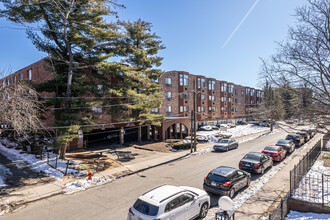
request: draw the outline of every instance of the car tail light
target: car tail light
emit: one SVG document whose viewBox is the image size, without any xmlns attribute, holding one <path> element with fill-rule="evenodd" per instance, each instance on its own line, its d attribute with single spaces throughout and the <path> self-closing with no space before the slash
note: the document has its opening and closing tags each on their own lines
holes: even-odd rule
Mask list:
<svg viewBox="0 0 330 220">
<path fill-rule="evenodd" d="M 240 162 L 238 163 L 241 165 L 244 163 Z"/>
<path fill-rule="evenodd" d="M 226 182 L 222 185 L 225 186 L 230 186 L 231 182 Z"/>
<path fill-rule="evenodd" d="M 206 181 L 206 177 L 204 177 L 204 181 Z"/>
<path fill-rule="evenodd" d="M 130 214 L 134 216 L 135 215 L 131 209 L 130 207 L 129 212 Z"/>
<path fill-rule="evenodd" d="M 295 140 L 299 141 L 299 138 L 298 138 Z"/>
<path fill-rule="evenodd" d="M 259 166 L 259 164 L 253 166 L 256 168 L 260 167 Z"/>
</svg>

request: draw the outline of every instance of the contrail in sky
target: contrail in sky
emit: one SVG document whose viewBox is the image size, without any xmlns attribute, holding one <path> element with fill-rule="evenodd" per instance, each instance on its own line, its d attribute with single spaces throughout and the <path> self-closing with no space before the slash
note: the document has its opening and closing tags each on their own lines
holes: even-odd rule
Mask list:
<svg viewBox="0 0 330 220">
<path fill-rule="evenodd" d="M 236 27 L 229 37 L 228 37 L 226 41 L 223 45 L 222 48 L 226 47 L 226 46 L 238 30 L 240 27 L 242 25 L 249 15 L 253 10 L 260 0 L 256 0 L 254 4 L 253 4 L 249 10 L 245 15 L 240 22 Z"/>
</svg>

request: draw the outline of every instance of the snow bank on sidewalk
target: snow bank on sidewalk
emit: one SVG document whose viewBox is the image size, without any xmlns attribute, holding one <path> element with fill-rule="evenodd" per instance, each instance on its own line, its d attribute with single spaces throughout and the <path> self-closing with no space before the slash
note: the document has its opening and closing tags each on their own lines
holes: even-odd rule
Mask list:
<svg viewBox="0 0 330 220">
<path fill-rule="evenodd" d="M 12 174 L 9 169 L 4 166 L 0 164 L 0 189 L 7 186 L 5 183 L 5 181 L 7 178 L 8 177 L 12 175 Z"/>
<path fill-rule="evenodd" d="M 85 190 L 93 186 L 102 185 L 113 181 L 114 179 L 114 177 L 110 176 L 104 176 L 100 177 L 93 177 L 92 180 L 85 179 L 76 181 L 66 184 L 66 188 L 63 190 L 65 194 L 72 194 L 76 192 Z"/>
<path fill-rule="evenodd" d="M 289 220 L 309 220 L 307 219 L 316 220 L 326 220 L 330 219 L 330 214 L 311 213 L 303 213 L 295 211 L 290 211 L 290 212 L 286 218 L 284 219 Z"/>
</svg>

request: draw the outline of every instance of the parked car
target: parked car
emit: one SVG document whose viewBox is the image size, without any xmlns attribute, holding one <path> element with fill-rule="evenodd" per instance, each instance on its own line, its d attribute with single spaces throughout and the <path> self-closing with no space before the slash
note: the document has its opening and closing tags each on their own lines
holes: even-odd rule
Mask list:
<svg viewBox="0 0 330 220">
<path fill-rule="evenodd" d="M 255 152 L 251 152 L 247 154 L 240 160 L 239 164 L 239 168 L 243 170 L 246 170 L 250 172 L 261 173 L 262 175 L 267 168 L 271 168 L 273 166 L 273 162 L 272 158 L 262 153 Z"/>
<path fill-rule="evenodd" d="M 287 151 L 287 153 L 292 153 L 295 149 L 295 145 L 292 140 L 287 140 L 281 139 L 274 145 L 279 146 L 280 146 L 284 147 Z"/>
<path fill-rule="evenodd" d="M 300 147 L 303 143 L 303 137 L 299 136 L 301 135 L 295 134 L 289 134 L 286 136 L 286 140 L 292 140 L 295 144 L 295 145 Z"/>
<path fill-rule="evenodd" d="M 315 129 L 303 129 L 300 131 L 304 132 L 308 132 L 310 139 L 315 135 Z"/>
<path fill-rule="evenodd" d="M 304 141 L 305 143 L 308 142 L 308 141 L 310 138 L 309 132 L 307 131 L 297 131 L 299 132 L 295 132 L 300 135 L 304 138 Z"/>
<path fill-rule="evenodd" d="M 236 140 L 232 139 L 222 139 L 217 142 L 219 143 L 216 143 L 213 147 L 214 150 L 217 151 L 229 151 L 230 149 L 234 149 L 238 148 L 238 142 Z"/>
<path fill-rule="evenodd" d="M 283 160 L 286 156 L 287 151 L 286 150 L 283 146 L 279 146 L 269 145 L 270 146 L 266 146 L 262 152 L 263 153 L 271 157 L 274 161 L 278 161 L 279 162 Z"/>
<path fill-rule="evenodd" d="M 212 131 L 213 130 L 211 126 L 205 125 L 207 126 L 202 126 L 198 129 L 200 130 L 205 131 Z"/>
<path fill-rule="evenodd" d="M 203 218 L 206 217 L 210 204 L 210 198 L 208 194 L 204 191 L 200 189 L 185 186 L 181 186 L 163 185 L 145 193 L 137 199 L 133 206 L 129 209 L 128 220 L 143 220 L 166 219 L 173 219 L 174 215 L 176 219 L 193 219 L 197 217 Z"/>
<path fill-rule="evenodd" d="M 251 175 L 248 173 L 242 170 L 235 168 L 223 166 L 221 166 L 217 168 L 208 173 L 208 175 L 204 178 L 204 182 L 203 187 L 205 191 L 210 192 L 216 194 L 230 196 L 228 197 L 233 198 L 236 192 L 237 192 L 245 187 L 249 187 L 251 179 Z"/>
</svg>

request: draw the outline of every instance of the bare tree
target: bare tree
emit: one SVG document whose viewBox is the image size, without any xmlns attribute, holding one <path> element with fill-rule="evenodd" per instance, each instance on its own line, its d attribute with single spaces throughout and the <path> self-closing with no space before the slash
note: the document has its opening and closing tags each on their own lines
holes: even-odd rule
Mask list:
<svg viewBox="0 0 330 220">
<path fill-rule="evenodd" d="M 292 88 L 297 94 L 301 101 L 300 107 L 297 110 L 301 115 L 321 125 L 329 126 L 330 108 L 330 97 L 329 93 L 330 87 L 330 4 L 329 0 L 307 0 L 307 5 L 296 9 L 296 16 L 298 24 L 296 26 L 289 29 L 288 38 L 284 41 L 278 44 L 278 48 L 276 54 L 272 56 L 267 60 L 263 59 L 262 70 L 261 74 L 264 80 L 267 80 L 279 87 L 289 81 Z"/>
<path fill-rule="evenodd" d="M 7 125 L 13 129 L 17 134 L 25 134 L 30 132 L 35 129 L 42 128 L 42 123 L 39 118 L 41 111 L 41 104 L 38 100 L 38 95 L 36 91 L 23 82 L 19 81 L 15 81 L 9 77 L 2 80 L 3 85 L 1 85 L 0 94 L 0 122 Z M 2 69 L 0 72 L 0 79 L 7 75 L 9 69 Z"/>
</svg>

